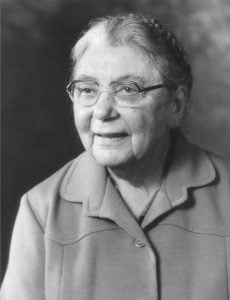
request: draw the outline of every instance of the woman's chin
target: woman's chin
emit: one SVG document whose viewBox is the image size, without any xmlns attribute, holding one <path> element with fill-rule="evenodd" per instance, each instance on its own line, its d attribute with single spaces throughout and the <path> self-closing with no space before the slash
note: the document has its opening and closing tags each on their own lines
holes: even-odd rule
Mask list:
<svg viewBox="0 0 230 300">
<path fill-rule="evenodd" d="M 92 149 L 92 154 L 98 163 L 106 167 L 117 167 L 126 165 L 131 159 L 131 157 L 130 153 L 125 153 L 124 150 L 115 150 L 109 149 L 111 150 L 99 149 Z"/>
</svg>

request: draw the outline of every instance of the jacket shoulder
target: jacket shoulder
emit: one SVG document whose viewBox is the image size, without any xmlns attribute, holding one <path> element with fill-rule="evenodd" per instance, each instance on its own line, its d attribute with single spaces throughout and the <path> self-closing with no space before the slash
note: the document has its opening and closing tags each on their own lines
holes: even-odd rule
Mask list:
<svg viewBox="0 0 230 300">
<path fill-rule="evenodd" d="M 46 221 L 50 209 L 55 207 L 60 198 L 59 193 L 60 187 L 65 176 L 68 171 L 73 165 L 77 163 L 81 155 L 67 163 L 60 169 L 43 181 L 38 184 L 26 193 L 23 198 L 27 201 L 34 214 L 43 228 L 44 229 L 46 225 Z"/>
<path fill-rule="evenodd" d="M 207 232 L 224 236 L 230 236 L 230 175 L 229 162 L 224 158 L 216 154 L 209 152 L 205 151 L 213 166 L 215 170 L 215 177 L 214 181 L 200 190 L 194 191 L 194 195 L 197 195 L 200 201 L 197 201 L 197 207 L 195 211 L 197 216 L 200 216 L 200 223 L 197 218 L 194 223 L 194 227 L 196 227 L 200 224 L 202 228 L 209 228 Z"/>
</svg>

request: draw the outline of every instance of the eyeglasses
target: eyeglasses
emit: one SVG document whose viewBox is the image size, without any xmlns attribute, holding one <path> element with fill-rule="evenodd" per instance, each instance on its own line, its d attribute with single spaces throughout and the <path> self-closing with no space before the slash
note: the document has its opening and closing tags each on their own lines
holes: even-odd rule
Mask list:
<svg viewBox="0 0 230 300">
<path fill-rule="evenodd" d="M 73 80 L 67 86 L 67 91 L 72 101 L 79 103 L 79 105 L 88 107 L 95 105 L 99 98 L 102 93 L 107 91 L 114 95 L 113 99 L 117 105 L 124 107 L 136 107 L 141 105 L 142 101 L 141 101 L 144 96 L 147 92 L 161 88 L 166 87 L 172 86 L 172 84 L 159 84 L 152 86 L 141 88 L 134 82 L 120 82 L 112 83 L 109 90 L 101 90 L 98 84 L 94 82 L 87 81 Z"/>
</svg>

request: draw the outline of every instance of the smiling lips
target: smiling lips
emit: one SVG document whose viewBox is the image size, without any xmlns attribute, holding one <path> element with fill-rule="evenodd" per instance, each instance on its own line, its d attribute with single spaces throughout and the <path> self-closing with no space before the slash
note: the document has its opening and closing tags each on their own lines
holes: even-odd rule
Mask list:
<svg viewBox="0 0 230 300">
<path fill-rule="evenodd" d="M 119 132 L 121 133 L 98 133 L 94 135 L 104 138 L 112 138 L 110 139 L 115 138 L 119 138 L 126 137 L 128 134 L 124 132 Z"/>
<path fill-rule="evenodd" d="M 127 133 L 123 132 L 118 132 L 114 133 L 96 133 L 95 136 L 96 140 L 95 141 L 97 145 L 99 145 L 104 148 L 108 148 L 110 149 L 111 147 L 114 148 L 120 147 L 126 139 L 126 138 L 128 135 Z"/>
</svg>

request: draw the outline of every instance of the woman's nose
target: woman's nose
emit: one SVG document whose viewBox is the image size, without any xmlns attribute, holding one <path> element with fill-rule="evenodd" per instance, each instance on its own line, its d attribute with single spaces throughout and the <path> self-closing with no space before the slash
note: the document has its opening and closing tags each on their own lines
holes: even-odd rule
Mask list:
<svg viewBox="0 0 230 300">
<path fill-rule="evenodd" d="M 118 113 L 114 107 L 113 97 L 112 93 L 105 91 L 100 94 L 96 103 L 94 106 L 94 118 L 100 119 L 103 120 L 112 119 L 117 117 Z"/>
</svg>

